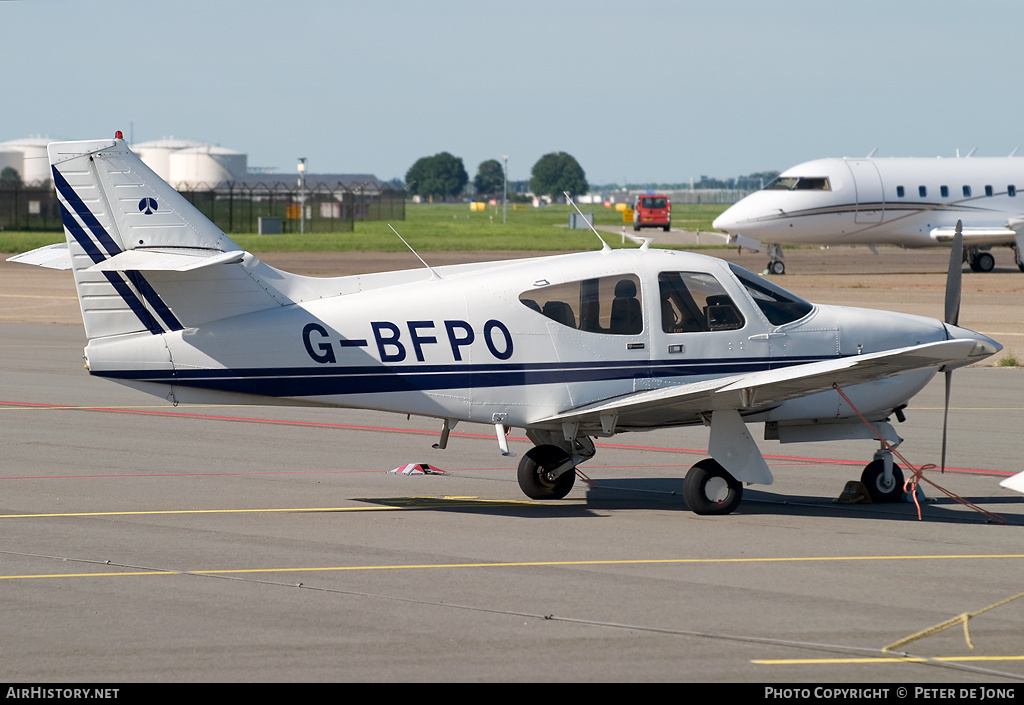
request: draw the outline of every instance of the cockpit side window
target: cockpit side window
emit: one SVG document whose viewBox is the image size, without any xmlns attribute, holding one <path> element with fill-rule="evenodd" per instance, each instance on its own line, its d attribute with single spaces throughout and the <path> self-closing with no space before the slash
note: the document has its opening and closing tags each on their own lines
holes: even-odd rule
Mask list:
<svg viewBox="0 0 1024 705">
<path fill-rule="evenodd" d="M 813 309 L 813 305 L 776 285 L 734 264 L 729 264 L 730 268 L 747 290 L 756 304 L 772 325 L 778 326 L 798 320 L 808 315 Z"/>
<path fill-rule="evenodd" d="M 828 177 L 804 177 L 780 176 L 765 186 L 765 190 L 786 190 L 790 191 L 803 190 L 830 191 L 830 183 Z"/>
<path fill-rule="evenodd" d="M 661 272 L 659 276 L 659 287 L 661 302 L 662 330 L 667 333 L 699 332 L 741 329 L 745 323 L 743 316 L 723 287 L 713 275 L 702 272 Z"/>
<path fill-rule="evenodd" d="M 522 293 L 519 298 L 521 303 L 531 309 L 566 327 L 588 332 L 617 335 L 635 335 L 643 332 L 641 288 L 636 274 L 622 274 L 534 288 Z"/>
</svg>

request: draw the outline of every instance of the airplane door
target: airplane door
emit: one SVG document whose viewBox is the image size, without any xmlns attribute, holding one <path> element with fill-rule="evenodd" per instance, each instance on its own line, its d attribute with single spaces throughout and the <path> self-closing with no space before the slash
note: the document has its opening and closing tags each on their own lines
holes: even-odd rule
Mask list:
<svg viewBox="0 0 1024 705">
<path fill-rule="evenodd" d="M 855 223 L 862 224 L 881 223 L 884 213 L 884 195 L 882 181 L 877 168 L 871 160 L 845 160 L 854 181 L 857 198 L 857 208 L 855 214 Z"/>
</svg>

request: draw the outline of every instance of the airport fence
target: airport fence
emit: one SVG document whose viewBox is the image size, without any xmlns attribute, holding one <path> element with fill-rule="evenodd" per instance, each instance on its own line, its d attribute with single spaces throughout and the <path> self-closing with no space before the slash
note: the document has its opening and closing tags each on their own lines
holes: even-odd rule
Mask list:
<svg viewBox="0 0 1024 705">
<path fill-rule="evenodd" d="M 300 203 L 302 193 L 297 185 L 274 182 L 235 183 L 226 182 L 213 187 L 203 184 L 179 186 L 179 192 L 218 227 L 228 233 L 258 233 L 261 218 L 280 219 L 281 233 L 331 233 L 352 232 L 356 221 L 405 220 L 405 192 L 374 182 L 340 184 L 314 183 L 305 185 L 305 209 Z M 14 181 L 0 181 L 0 230 L 59 231 L 62 227 L 59 204 L 54 191 L 49 182 L 27 185 Z M 306 219 L 304 229 L 299 219 L 304 209 Z"/>
</svg>

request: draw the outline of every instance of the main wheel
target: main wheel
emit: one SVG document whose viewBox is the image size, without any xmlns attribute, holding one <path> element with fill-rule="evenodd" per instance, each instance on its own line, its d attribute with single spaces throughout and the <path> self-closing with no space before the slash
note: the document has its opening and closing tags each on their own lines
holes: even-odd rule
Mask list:
<svg viewBox="0 0 1024 705">
<path fill-rule="evenodd" d="M 976 271 L 981 272 L 991 272 L 995 266 L 994 256 L 988 252 L 980 252 L 976 257 L 975 262 L 977 267 Z"/>
<path fill-rule="evenodd" d="M 575 469 L 568 470 L 555 479 L 550 473 L 571 460 L 569 454 L 560 447 L 552 445 L 541 445 L 533 448 L 527 452 L 519 463 L 518 472 L 518 480 L 521 490 L 531 499 L 560 499 L 565 497 L 573 487 L 575 480 Z"/>
<path fill-rule="evenodd" d="M 892 480 L 887 484 L 884 477 L 884 460 L 878 459 L 868 464 L 862 473 L 861 480 L 873 502 L 878 503 L 891 503 L 899 500 L 903 493 L 904 477 L 901 469 L 894 463 L 892 467 Z"/>
<path fill-rule="evenodd" d="M 785 274 L 785 266 L 784 262 L 777 260 L 772 260 L 769 264 L 768 269 L 771 274 L 777 275 L 781 275 Z"/>
<path fill-rule="evenodd" d="M 696 463 L 686 474 L 683 485 L 683 496 L 690 510 L 699 515 L 724 515 L 733 512 L 741 501 L 743 488 L 741 483 L 730 474 L 716 461 L 709 458 Z"/>
</svg>

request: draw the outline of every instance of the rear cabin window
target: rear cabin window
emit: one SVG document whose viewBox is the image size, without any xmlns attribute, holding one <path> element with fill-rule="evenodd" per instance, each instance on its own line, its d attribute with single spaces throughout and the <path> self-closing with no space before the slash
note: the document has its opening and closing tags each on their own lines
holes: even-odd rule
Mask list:
<svg viewBox="0 0 1024 705">
<path fill-rule="evenodd" d="M 778 326 L 793 322 L 807 316 L 813 309 L 813 305 L 769 281 L 752 273 L 746 269 L 730 263 L 730 268 L 743 285 L 761 311 L 772 324 Z"/>
<path fill-rule="evenodd" d="M 636 335 L 643 331 L 641 290 L 638 277 L 634 274 L 623 274 L 533 288 L 523 293 L 518 297 L 522 304 L 535 311 L 566 327 L 587 332 L 618 335 Z"/>
<path fill-rule="evenodd" d="M 964 185 L 962 191 L 963 189 L 963 196 L 966 197 L 970 197 L 972 193 L 971 187 L 968 185 Z"/>
<path fill-rule="evenodd" d="M 664 272 L 659 275 L 659 287 L 661 303 L 662 330 L 667 333 L 701 332 L 740 329 L 746 324 L 738 308 L 717 279 L 708 273 L 698 272 Z"/>
</svg>

